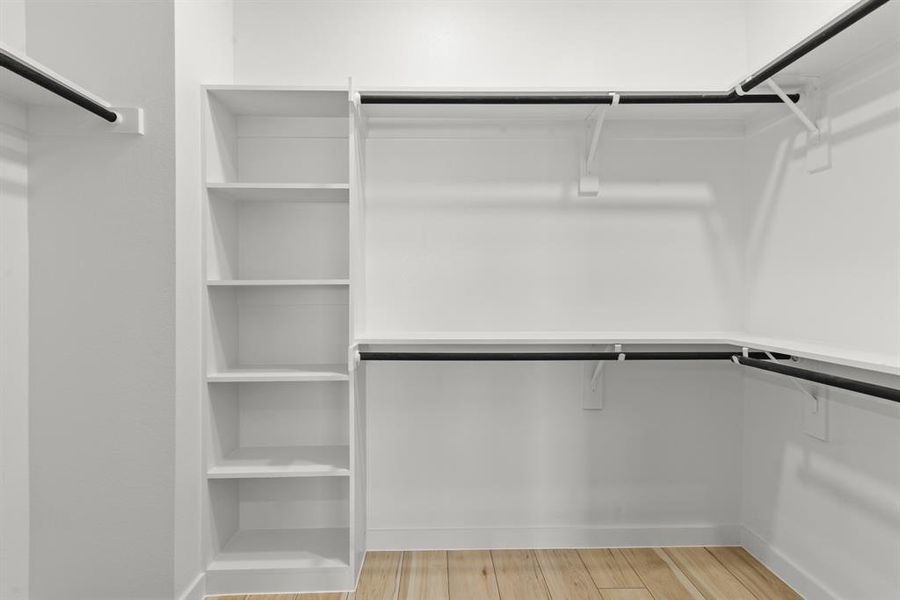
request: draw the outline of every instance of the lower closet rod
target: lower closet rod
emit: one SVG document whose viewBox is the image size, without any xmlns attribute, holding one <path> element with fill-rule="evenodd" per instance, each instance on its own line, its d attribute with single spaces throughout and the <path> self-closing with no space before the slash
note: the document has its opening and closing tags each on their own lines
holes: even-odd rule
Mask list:
<svg viewBox="0 0 900 600">
<path fill-rule="evenodd" d="M 730 360 L 739 355 L 732 351 L 718 352 L 564 352 L 407 352 L 361 351 L 359 355 L 360 360 L 373 361 L 618 361 L 623 354 L 625 360 Z M 764 358 L 769 355 L 764 352 L 751 352 L 747 355 L 756 358 Z M 774 354 L 776 358 L 786 359 L 791 357 L 785 354 Z"/>
<path fill-rule="evenodd" d="M 828 374 L 770 361 L 756 359 L 751 353 L 751 357 L 735 356 L 733 360 L 742 365 L 834 387 L 888 400 L 894 402 L 900 403 L 900 390 L 844 377 Z"/>
</svg>

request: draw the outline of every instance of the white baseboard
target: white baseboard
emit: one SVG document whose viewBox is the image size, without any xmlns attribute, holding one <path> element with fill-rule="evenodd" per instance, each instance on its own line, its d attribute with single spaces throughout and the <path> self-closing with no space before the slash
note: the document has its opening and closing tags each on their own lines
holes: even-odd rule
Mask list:
<svg viewBox="0 0 900 600">
<path fill-rule="evenodd" d="M 737 525 L 696 525 L 698 526 L 605 528 L 575 527 L 522 528 L 459 528 L 437 529 L 368 529 L 367 534 L 367 550 L 507 549 L 544 548 L 638 547 L 717 545 L 739 545 L 741 538 L 741 527 Z"/>
<path fill-rule="evenodd" d="M 838 596 L 807 571 L 800 567 L 793 561 L 766 541 L 759 535 L 743 526 L 741 536 L 741 545 L 758 560 L 770 570 L 781 578 L 806 600 L 842 600 Z"/>
<path fill-rule="evenodd" d="M 177 598 L 180 600 L 203 600 L 205 593 L 205 573 L 200 572 L 196 577 Z"/>
</svg>

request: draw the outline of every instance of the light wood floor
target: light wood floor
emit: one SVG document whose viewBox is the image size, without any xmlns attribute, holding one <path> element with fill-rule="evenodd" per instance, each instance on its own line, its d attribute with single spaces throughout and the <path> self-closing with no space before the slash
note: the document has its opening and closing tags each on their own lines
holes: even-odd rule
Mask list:
<svg viewBox="0 0 900 600">
<path fill-rule="evenodd" d="M 237 596 L 220 597 L 216 600 L 676 600 L 801 600 L 800 596 L 740 547 L 692 547 L 659 549 L 476 551 L 372 552 L 367 554 L 357 591 L 353 593 Z"/>
</svg>

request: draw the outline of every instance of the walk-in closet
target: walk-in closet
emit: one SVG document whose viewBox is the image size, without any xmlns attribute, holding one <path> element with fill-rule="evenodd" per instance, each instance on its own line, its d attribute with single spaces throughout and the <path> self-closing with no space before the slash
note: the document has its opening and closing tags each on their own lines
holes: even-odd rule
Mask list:
<svg viewBox="0 0 900 600">
<path fill-rule="evenodd" d="M 900 600 L 900 2 L 895 0 L 0 0 L 0 600 Z"/>
</svg>

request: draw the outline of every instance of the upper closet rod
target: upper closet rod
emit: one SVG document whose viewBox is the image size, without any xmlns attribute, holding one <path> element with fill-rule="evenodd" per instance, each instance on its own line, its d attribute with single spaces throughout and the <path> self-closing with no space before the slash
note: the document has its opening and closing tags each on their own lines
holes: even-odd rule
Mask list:
<svg viewBox="0 0 900 600">
<path fill-rule="evenodd" d="M 742 365 L 830 386 L 884 399 L 894 402 L 900 403 L 900 390 L 857 380 L 819 372 L 765 360 L 759 360 L 751 353 L 749 357 L 735 356 L 733 360 Z"/>
<path fill-rule="evenodd" d="M 0 66 L 69 101 L 111 123 L 116 123 L 119 119 L 118 113 L 60 81 L 36 69 L 24 61 L 0 48 Z"/>
<path fill-rule="evenodd" d="M 551 352 L 519 352 L 513 351 L 495 352 L 406 352 L 360 351 L 359 356 L 360 360 L 375 361 L 606 361 L 629 360 L 731 360 L 737 355 L 734 351 L 716 352 L 584 352 L 563 351 Z M 751 352 L 747 355 L 757 358 L 766 358 L 767 352 Z M 775 354 L 779 358 L 792 358 L 785 354 Z"/>
<path fill-rule="evenodd" d="M 609 94 L 571 95 L 495 95 L 450 95 L 434 94 L 430 95 L 410 94 L 360 94 L 361 104 L 442 104 L 489 105 L 493 104 L 512 105 L 516 104 L 545 105 L 612 104 L 614 98 Z M 726 93 L 626 93 L 619 95 L 619 104 L 743 104 L 776 103 L 782 102 L 779 96 L 774 94 L 741 95 L 733 91 Z M 799 94 L 788 94 L 794 102 L 799 100 Z"/>
<path fill-rule="evenodd" d="M 768 64 L 745 80 L 735 88 L 734 93 L 739 94 L 749 92 L 804 56 L 874 11 L 891 0 L 864 0 L 856 5 L 828 24 Z"/>
</svg>

